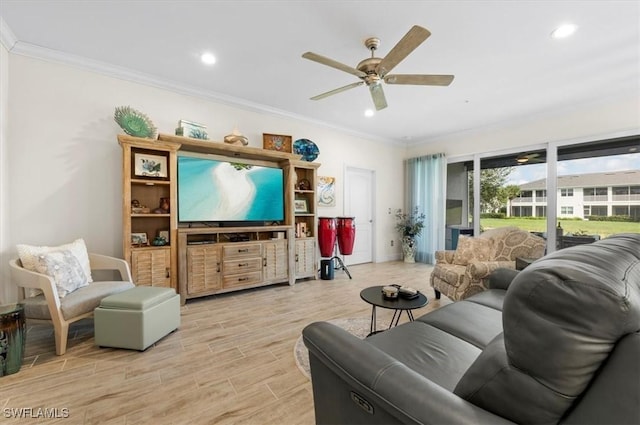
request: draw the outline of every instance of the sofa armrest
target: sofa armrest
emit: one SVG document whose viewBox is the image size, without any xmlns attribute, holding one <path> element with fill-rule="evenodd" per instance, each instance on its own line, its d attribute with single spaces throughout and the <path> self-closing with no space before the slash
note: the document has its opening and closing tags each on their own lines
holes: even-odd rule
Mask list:
<svg viewBox="0 0 640 425">
<path fill-rule="evenodd" d="M 309 325 L 303 330 L 304 343 L 309 350 L 316 417 L 316 423 L 334 423 L 338 424 L 359 423 L 379 424 L 384 423 L 425 424 L 462 423 L 512 424 L 507 420 L 470 403 L 419 374 L 367 342 L 359 339 L 340 328 L 325 322 L 317 322 Z"/>
<path fill-rule="evenodd" d="M 517 270 L 506 268 L 499 268 L 490 273 L 489 277 L 488 286 L 489 289 L 498 289 L 507 290 L 512 281 L 520 272 Z"/>
<path fill-rule="evenodd" d="M 468 265 L 466 271 L 471 281 L 477 281 L 488 278 L 491 273 L 497 269 L 502 268 L 515 269 L 515 261 L 486 261 L 482 262 L 473 262 Z"/>
<path fill-rule="evenodd" d="M 453 264 L 453 259 L 455 254 L 455 250 L 437 250 L 439 251 L 435 251 L 435 254 L 436 264 L 440 263 L 447 264 Z"/>
</svg>

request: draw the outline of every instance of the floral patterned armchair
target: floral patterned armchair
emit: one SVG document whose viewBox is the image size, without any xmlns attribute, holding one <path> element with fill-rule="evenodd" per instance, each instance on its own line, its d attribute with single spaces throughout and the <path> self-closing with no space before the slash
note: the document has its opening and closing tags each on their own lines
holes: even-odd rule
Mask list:
<svg viewBox="0 0 640 425">
<path fill-rule="evenodd" d="M 430 283 L 436 293 L 436 298 L 440 298 L 441 293 L 453 300 L 460 300 L 487 289 L 488 275 L 497 268 L 508 268 L 515 269 L 515 263 L 516 257 L 531 258 L 541 258 L 545 252 L 546 240 L 516 227 L 502 227 L 489 230 L 476 237 L 460 236 L 456 251 L 436 251 L 436 264 L 431 274 Z"/>
</svg>

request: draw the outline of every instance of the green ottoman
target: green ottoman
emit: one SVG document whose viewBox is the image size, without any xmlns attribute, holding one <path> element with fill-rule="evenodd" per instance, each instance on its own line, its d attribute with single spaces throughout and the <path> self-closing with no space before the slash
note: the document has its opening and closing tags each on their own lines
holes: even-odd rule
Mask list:
<svg viewBox="0 0 640 425">
<path fill-rule="evenodd" d="M 157 341 L 179 327 L 180 323 L 180 296 L 171 288 L 136 286 L 136 287 L 104 298 L 94 312 L 95 343 L 97 346 L 144 350 Z"/>
</svg>

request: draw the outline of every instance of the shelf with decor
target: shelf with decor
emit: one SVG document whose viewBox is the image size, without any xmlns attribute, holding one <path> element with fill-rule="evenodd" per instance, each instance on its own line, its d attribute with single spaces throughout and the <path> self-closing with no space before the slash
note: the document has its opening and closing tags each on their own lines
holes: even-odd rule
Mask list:
<svg viewBox="0 0 640 425">
<path fill-rule="evenodd" d="M 294 234 L 296 239 L 295 248 L 291 259 L 295 265 L 295 278 L 317 278 L 318 262 L 316 253 L 317 249 L 316 237 L 317 229 L 317 170 L 320 164 L 306 161 L 297 160 L 290 163 L 292 182 L 290 213 L 294 227 Z"/>
<path fill-rule="evenodd" d="M 177 274 L 175 232 L 177 228 L 177 218 L 170 208 L 175 205 L 176 199 L 175 162 L 179 144 L 123 135 L 118 135 L 118 141 L 122 148 L 123 160 L 123 255 L 130 265 L 134 281 L 137 285 L 171 287 L 177 289 Z"/>
</svg>

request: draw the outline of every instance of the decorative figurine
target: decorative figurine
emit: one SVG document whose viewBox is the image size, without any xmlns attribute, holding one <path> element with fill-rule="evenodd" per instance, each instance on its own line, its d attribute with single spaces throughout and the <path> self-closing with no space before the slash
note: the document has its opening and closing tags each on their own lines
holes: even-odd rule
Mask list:
<svg viewBox="0 0 640 425">
<path fill-rule="evenodd" d="M 160 203 L 158 208 L 154 209 L 153 213 L 158 214 L 167 214 L 171 211 L 170 210 L 169 198 L 163 198 L 160 198 Z"/>
<path fill-rule="evenodd" d="M 231 134 L 225 136 L 224 138 L 224 142 L 230 144 L 247 146 L 248 144 L 248 138 L 241 134 L 236 126 Z"/>
</svg>

